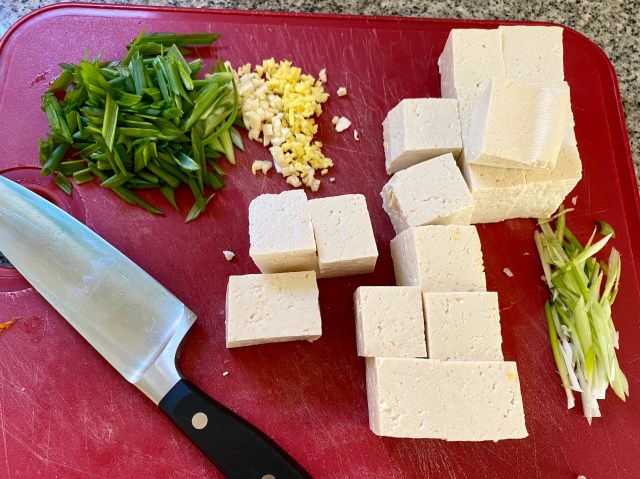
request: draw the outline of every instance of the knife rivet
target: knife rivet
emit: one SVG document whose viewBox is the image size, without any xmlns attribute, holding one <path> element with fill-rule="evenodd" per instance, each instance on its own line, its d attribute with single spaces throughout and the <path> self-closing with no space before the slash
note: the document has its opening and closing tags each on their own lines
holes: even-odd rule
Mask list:
<svg viewBox="0 0 640 479">
<path fill-rule="evenodd" d="M 264 475 L 261 479 L 276 479 L 276 477 L 270 474 L 266 474 L 268 475 Z"/>
<path fill-rule="evenodd" d="M 199 413 L 194 414 L 191 421 L 194 428 L 200 430 L 205 428 L 208 422 L 208 418 L 206 414 L 202 412 L 197 412 Z"/>
</svg>

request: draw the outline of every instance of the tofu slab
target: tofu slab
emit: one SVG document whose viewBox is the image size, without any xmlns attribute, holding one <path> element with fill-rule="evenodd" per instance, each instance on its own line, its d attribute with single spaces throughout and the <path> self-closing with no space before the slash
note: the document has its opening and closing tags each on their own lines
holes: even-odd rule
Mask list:
<svg viewBox="0 0 640 479">
<path fill-rule="evenodd" d="M 291 190 L 278 194 L 267 194 L 261 195 L 252 200 L 249 207 L 249 225 L 250 247 L 249 254 L 262 273 L 292 272 L 313 270 L 317 267 L 316 245 L 311 220 L 310 210 L 305 192 L 300 190 Z"/>
<path fill-rule="evenodd" d="M 501 348 L 502 343 L 498 297 L 496 292 L 431 292 L 423 294 L 425 320 L 428 344 L 429 358 L 444 360 L 477 361 L 503 361 L 503 356 Z"/>
<path fill-rule="evenodd" d="M 506 78 L 529 82 L 560 82 L 564 80 L 563 50 L 563 28 L 555 26 L 500 26 L 498 29 L 501 35 L 502 51 Z"/>
<path fill-rule="evenodd" d="M 486 291 L 486 281 L 480 239 L 474 226 L 455 225 L 439 226 L 424 226 L 408 229 L 398 235 L 391 241 L 390 246 L 397 286 L 418 286 L 423 292 L 476 291 Z"/>
<path fill-rule="evenodd" d="M 562 142 L 563 131 L 570 107 L 569 86 L 564 82 L 551 84 L 527 83 L 505 79 L 494 78 L 482 87 L 483 91 L 472 113 L 470 130 L 465 148 L 465 160 L 469 164 L 473 164 L 497 167 L 525 169 L 525 170 L 554 168 Z"/>
<path fill-rule="evenodd" d="M 451 153 L 456 157 L 461 153 L 462 144 L 457 104 L 456 99 L 428 98 L 404 99 L 389 112 L 383 123 L 383 135 L 387 174 L 392 174 L 416 164 L 442 155 L 446 153 Z"/>
<path fill-rule="evenodd" d="M 427 351 L 421 292 L 418 287 L 384 286 L 360 286 L 354 294 L 354 305 L 356 320 L 356 331 L 357 351 L 359 356 L 370 357 L 406 357 L 410 358 L 427 357 Z"/>
<path fill-rule="evenodd" d="M 456 98 L 456 89 L 463 87 L 478 87 L 484 82 L 494 77 L 505 77 L 505 69 L 502 51 L 502 37 L 498 29 L 453 29 L 450 33 L 438 62 L 441 80 L 441 97 L 446 98 Z"/>
<path fill-rule="evenodd" d="M 240 276 L 230 276 L 226 296 L 226 347 L 231 348 L 268 343 L 301 340 L 313 341 L 321 337 L 321 319 L 318 299 L 319 295 L 314 271 L 268 274 L 255 274 Z"/>
<path fill-rule="evenodd" d="M 511 362 L 443 361 L 428 359 L 386 358 L 366 358 L 366 380 L 370 428 L 377 435 L 394 437 L 443 439 L 449 441 L 494 441 L 527 437 L 524 412 L 516 364 Z"/>
<path fill-rule="evenodd" d="M 309 205 L 317 249 L 319 277 L 323 278 L 359 274 L 370 273 L 374 270 L 378 255 L 373 229 L 364 196 L 359 194 L 351 194 L 310 200 Z"/>
<path fill-rule="evenodd" d="M 446 154 L 441 156 L 413 166 L 397 173 L 389 180 L 382 190 L 383 208 L 390 218 L 396 232 L 399 233 L 411 227 L 432 224 L 444 225 L 451 224 L 459 224 L 468 225 L 471 220 L 475 204 L 468 187 L 451 154 Z"/>
</svg>

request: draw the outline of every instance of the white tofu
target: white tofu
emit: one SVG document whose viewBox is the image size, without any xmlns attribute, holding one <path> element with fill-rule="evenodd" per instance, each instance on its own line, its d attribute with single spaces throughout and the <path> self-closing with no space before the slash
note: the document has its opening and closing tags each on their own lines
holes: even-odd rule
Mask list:
<svg viewBox="0 0 640 479">
<path fill-rule="evenodd" d="M 427 352 L 421 293 L 419 287 L 384 286 L 376 287 L 360 286 L 354 294 L 354 301 L 356 320 L 356 330 L 357 352 L 359 356 L 370 357 L 427 357 Z"/>
<path fill-rule="evenodd" d="M 320 278 L 370 273 L 374 270 L 378 254 L 372 226 L 364 196 L 359 194 L 351 194 L 310 200 L 309 204 L 313 229 L 317 246 L 318 269 Z"/>
<path fill-rule="evenodd" d="M 313 270 L 317 267 L 316 246 L 311 220 L 311 216 L 306 194 L 300 190 L 291 190 L 276 195 L 272 194 L 261 195 L 252 200 L 249 207 L 249 224 L 250 246 L 249 254 L 262 273 L 270 273 L 304 271 Z"/>
<path fill-rule="evenodd" d="M 502 37 L 502 51 L 506 77 L 512 79 L 528 82 L 558 82 L 564 80 L 563 50 L 563 28 L 555 26 L 500 26 L 498 30 Z"/>
<path fill-rule="evenodd" d="M 582 176 L 582 165 L 575 136 L 573 122 L 573 115 L 565 126 L 565 132 L 562 144 L 555 167 L 550 170 L 525 171 L 525 186 L 523 194 L 518 200 L 509 214 L 508 218 L 548 218 L 554 213 L 580 180 Z"/>
<path fill-rule="evenodd" d="M 391 174 L 416 164 L 447 153 L 451 153 L 457 158 L 462 148 L 462 141 L 456 99 L 428 98 L 419 99 L 404 99 L 389 112 L 383 123 L 383 135 L 387 174 Z"/>
<path fill-rule="evenodd" d="M 548 169 L 554 167 L 561 146 L 564 126 L 570 107 L 569 87 L 566 83 L 545 84 L 527 83 L 495 78 L 486 84 L 472 114 L 468 139 L 465 145 L 465 161 L 470 164 L 509 168 L 530 169 Z"/>
<path fill-rule="evenodd" d="M 469 224 L 474 210 L 474 202 L 468 187 L 452 155 L 449 153 L 428 161 L 413 166 L 395 174 L 382 189 L 383 208 L 390 218 L 396 232 L 399 233 L 408 228 L 429 224 Z"/>
<path fill-rule="evenodd" d="M 463 147 L 463 152 L 460 157 L 459 165 L 476 205 L 471 218 L 471 224 L 497 222 L 507 219 L 511 211 L 524 191 L 525 185 L 525 171 L 518 169 L 490 167 L 479 165 L 469 165 L 465 160 L 465 152 Z M 471 116 L 476 103 L 483 91 L 479 88 L 457 88 L 459 112 L 463 139 L 463 146 L 468 143 L 471 124 Z"/>
<path fill-rule="evenodd" d="M 268 343 L 301 340 L 313 341 L 321 337 L 321 320 L 315 271 L 269 274 L 257 274 L 229 277 L 226 298 L 226 347 L 230 348 Z"/>
<path fill-rule="evenodd" d="M 406 230 L 398 235 L 391 241 L 390 246 L 397 286 L 418 286 L 423 292 L 474 291 L 486 291 L 486 281 L 480 240 L 475 226 L 450 225 L 448 226 L 423 226 Z"/>
<path fill-rule="evenodd" d="M 441 97 L 446 98 L 455 98 L 457 89 L 463 87 L 479 87 L 483 82 L 493 77 L 505 77 L 505 68 L 502 53 L 502 38 L 500 32 L 496 29 L 452 29 L 438 62 L 441 79 Z"/>
<path fill-rule="evenodd" d="M 366 358 L 366 380 L 370 428 L 377 435 L 395 437 L 441 439 L 452 441 L 496 441 L 504 439 L 519 439 L 527 436 L 523 406 L 516 364 L 512 362 L 443 361 L 428 359 L 387 358 Z"/>
<path fill-rule="evenodd" d="M 503 361 L 503 356 L 501 348 L 502 343 L 498 297 L 496 292 L 432 292 L 423 294 L 426 331 L 430 359 L 470 361 Z"/>
</svg>

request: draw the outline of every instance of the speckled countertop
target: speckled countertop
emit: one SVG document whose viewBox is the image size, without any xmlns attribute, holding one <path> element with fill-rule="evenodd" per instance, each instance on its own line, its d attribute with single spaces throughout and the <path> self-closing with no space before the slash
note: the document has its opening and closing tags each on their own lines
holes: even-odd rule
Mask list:
<svg viewBox="0 0 640 479">
<path fill-rule="evenodd" d="M 605 50 L 614 65 L 618 78 L 636 172 L 636 176 L 640 181 L 640 15 L 640 0 L 571 0 L 548 2 L 521 0 L 491 0 L 483 2 L 472 0 L 438 0 L 434 1 L 386 0 L 235 0 L 104 0 L 100 3 L 151 5 L 167 5 L 188 7 L 335 13 L 379 15 L 489 19 L 528 20 L 545 21 L 564 24 L 584 34 Z M 0 0 L 0 35 L 20 17 L 39 7 L 56 2 L 49 0 Z"/>
</svg>

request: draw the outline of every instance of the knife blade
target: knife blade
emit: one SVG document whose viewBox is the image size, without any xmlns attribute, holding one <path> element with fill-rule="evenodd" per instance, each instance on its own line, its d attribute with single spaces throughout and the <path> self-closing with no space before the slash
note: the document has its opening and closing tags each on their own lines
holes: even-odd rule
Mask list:
<svg viewBox="0 0 640 479">
<path fill-rule="evenodd" d="M 0 176 L 0 251 L 26 279 L 126 380 L 133 384 L 155 403 L 195 444 L 228 479 L 298 479 L 311 477 L 294 459 L 268 436 L 210 397 L 182 376 L 177 369 L 176 356 L 184 337 L 197 316 L 165 288 L 123 254 L 87 227 L 45 199 L 12 181 Z"/>
</svg>

